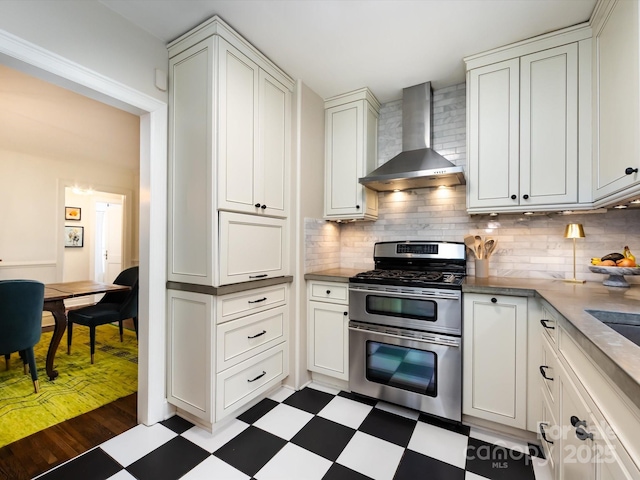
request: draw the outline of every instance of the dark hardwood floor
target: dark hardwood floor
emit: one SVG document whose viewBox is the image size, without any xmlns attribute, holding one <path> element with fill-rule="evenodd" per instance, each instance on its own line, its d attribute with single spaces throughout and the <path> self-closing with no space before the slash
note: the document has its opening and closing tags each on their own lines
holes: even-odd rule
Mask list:
<svg viewBox="0 0 640 480">
<path fill-rule="evenodd" d="M 28 480 L 112 438 L 137 425 L 136 407 L 137 403 L 137 394 L 132 394 L 92 411 L 61 423 L 0 448 L 0 480 Z"/>
</svg>

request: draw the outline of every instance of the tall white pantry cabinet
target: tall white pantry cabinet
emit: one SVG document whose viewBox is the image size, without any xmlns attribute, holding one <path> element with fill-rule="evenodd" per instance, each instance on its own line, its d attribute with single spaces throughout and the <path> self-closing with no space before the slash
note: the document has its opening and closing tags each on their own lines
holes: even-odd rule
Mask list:
<svg viewBox="0 0 640 480">
<path fill-rule="evenodd" d="M 291 138 L 291 101 L 294 81 L 219 18 L 214 17 L 169 44 L 169 203 L 168 268 L 168 401 L 178 408 L 178 413 L 208 428 L 279 383 L 289 373 L 288 350 L 289 288 L 287 283 Z"/>
</svg>

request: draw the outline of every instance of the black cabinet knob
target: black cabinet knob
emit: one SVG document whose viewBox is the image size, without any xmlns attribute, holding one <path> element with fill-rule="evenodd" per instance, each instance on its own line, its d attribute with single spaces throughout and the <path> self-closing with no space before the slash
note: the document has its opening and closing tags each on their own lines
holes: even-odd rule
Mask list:
<svg viewBox="0 0 640 480">
<path fill-rule="evenodd" d="M 260 203 L 256 203 L 254 206 L 257 208 L 260 208 L 261 204 Z"/>
<path fill-rule="evenodd" d="M 497 300 L 494 296 L 492 299 L 491 297 L 491 302 L 493 303 L 497 303 Z"/>
<path fill-rule="evenodd" d="M 348 315 L 348 312 L 343 312 L 343 315 L 346 316 Z"/>
<path fill-rule="evenodd" d="M 513 195 L 512 193 L 511 198 L 513 200 L 517 199 L 517 197 L 514 193 Z"/>
<path fill-rule="evenodd" d="M 529 195 L 525 194 L 524 196 L 523 194 L 523 197 L 526 201 L 529 197 Z"/>
<path fill-rule="evenodd" d="M 356 205 L 356 209 L 360 209 L 360 205 Z"/>
<path fill-rule="evenodd" d="M 264 203 L 260 208 L 264 210 L 267 208 L 267 207 Z"/>
<path fill-rule="evenodd" d="M 625 174 L 627 175 L 631 175 L 633 173 L 638 173 L 638 168 L 627 167 L 625 170 Z"/>
<path fill-rule="evenodd" d="M 332 292 L 330 290 L 326 290 L 326 294 L 328 295 Z"/>
</svg>

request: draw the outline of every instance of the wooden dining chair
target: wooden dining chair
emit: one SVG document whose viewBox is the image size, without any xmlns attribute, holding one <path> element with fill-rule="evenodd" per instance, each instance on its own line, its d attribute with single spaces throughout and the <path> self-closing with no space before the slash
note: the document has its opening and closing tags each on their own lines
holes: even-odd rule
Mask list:
<svg viewBox="0 0 640 480">
<path fill-rule="evenodd" d="M 24 364 L 28 365 L 36 394 L 39 390 L 38 376 L 33 347 L 40 341 L 42 329 L 42 315 L 44 300 L 44 284 L 36 281 L 28 280 L 1 280 L 0 285 L 0 355 L 4 355 L 8 369 L 10 353 L 19 352 Z"/>
<path fill-rule="evenodd" d="M 68 320 L 67 333 L 67 354 L 71 352 L 72 337 L 74 324 L 88 326 L 90 330 L 90 341 L 91 363 L 94 364 L 96 327 L 105 324 L 118 322 L 121 342 L 123 341 L 123 321 L 132 318 L 137 337 L 138 333 L 138 283 L 139 269 L 136 265 L 121 272 L 114 281 L 114 284 L 132 287 L 127 291 L 106 293 L 100 301 L 96 304 L 69 311 L 67 316 Z"/>
</svg>

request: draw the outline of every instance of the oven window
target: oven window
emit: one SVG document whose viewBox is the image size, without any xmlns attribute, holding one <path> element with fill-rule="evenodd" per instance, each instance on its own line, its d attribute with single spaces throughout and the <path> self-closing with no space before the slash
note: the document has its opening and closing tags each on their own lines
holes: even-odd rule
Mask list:
<svg viewBox="0 0 640 480">
<path fill-rule="evenodd" d="M 437 304 L 434 300 L 420 299 L 396 298 L 383 296 L 366 295 L 366 313 L 415 319 L 433 322 L 437 321 Z"/>
<path fill-rule="evenodd" d="M 372 341 L 366 341 L 366 378 L 370 381 L 434 397 L 437 395 L 437 356 L 434 352 L 426 351 Z"/>
</svg>

